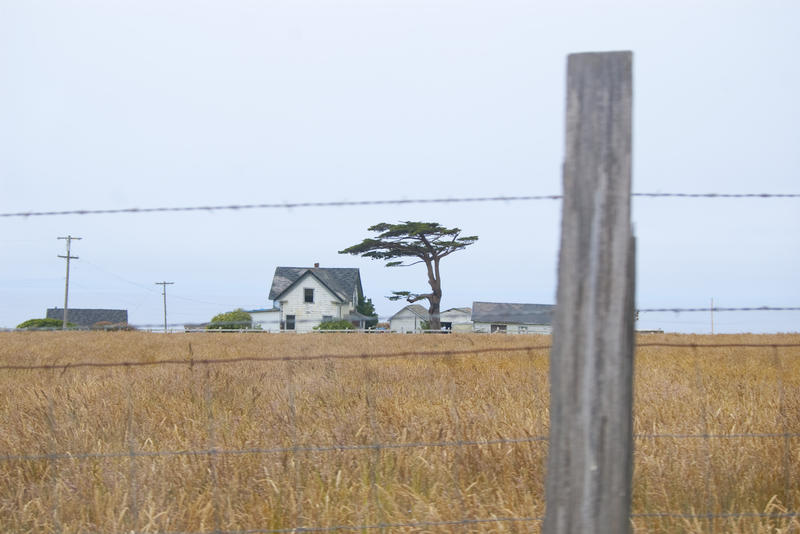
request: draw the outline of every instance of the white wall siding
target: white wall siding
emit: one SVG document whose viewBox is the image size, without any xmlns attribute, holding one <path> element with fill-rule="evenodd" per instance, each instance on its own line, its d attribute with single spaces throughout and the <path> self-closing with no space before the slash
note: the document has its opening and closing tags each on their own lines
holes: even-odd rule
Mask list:
<svg viewBox="0 0 800 534">
<path fill-rule="evenodd" d="M 453 324 L 453 326 L 461 324 L 471 324 L 471 312 L 464 311 L 462 310 L 453 309 L 442 312 L 440 315 L 441 322 L 449 322 Z"/>
<path fill-rule="evenodd" d="M 266 310 L 264 311 L 257 311 L 249 312 L 253 320 L 254 326 L 259 325 L 262 330 L 270 332 L 280 332 L 280 325 L 281 315 L 280 310 Z"/>
<path fill-rule="evenodd" d="M 542 334 L 549 335 L 552 331 L 551 325 L 544 325 L 499 323 L 491 323 L 475 322 L 473 328 L 473 332 L 478 332 L 491 333 L 491 324 L 502 324 L 506 325 L 506 333 L 513 334 Z"/>
</svg>

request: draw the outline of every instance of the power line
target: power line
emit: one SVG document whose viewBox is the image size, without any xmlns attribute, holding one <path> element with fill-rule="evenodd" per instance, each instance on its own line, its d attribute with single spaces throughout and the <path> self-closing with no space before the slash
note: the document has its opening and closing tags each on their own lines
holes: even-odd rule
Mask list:
<svg viewBox="0 0 800 534">
<path fill-rule="evenodd" d="M 10 212 L 0 213 L 0 217 L 31 217 L 77 215 L 139 214 L 175 212 L 253 210 L 260 209 L 292 209 L 338 207 L 355 207 L 396 205 L 507 202 L 560 200 L 564 197 L 558 193 L 551 195 L 522 195 L 483 197 L 398 199 L 347 201 L 295 202 L 218 205 L 139 208 L 77 209 L 67 210 Z M 800 193 L 632 193 L 633 198 L 695 198 L 718 199 L 781 199 L 800 198 Z"/>
</svg>

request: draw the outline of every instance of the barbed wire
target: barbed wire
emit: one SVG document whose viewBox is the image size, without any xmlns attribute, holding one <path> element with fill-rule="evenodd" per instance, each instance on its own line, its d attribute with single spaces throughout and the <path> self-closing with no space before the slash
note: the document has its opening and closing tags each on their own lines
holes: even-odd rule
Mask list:
<svg viewBox="0 0 800 534">
<path fill-rule="evenodd" d="M 476 354 L 523 352 L 539 350 L 549 350 L 550 344 L 520 347 L 508 347 L 477 349 L 470 349 L 439 351 L 402 351 L 380 354 L 361 353 L 357 354 L 334 354 L 302 355 L 271 357 L 247 356 L 233 358 L 189 359 L 170 359 L 147 361 L 134 361 L 114 362 L 92 361 L 76 362 L 61 364 L 40 364 L 32 365 L 10 364 L 0 365 L 0 370 L 63 370 L 83 368 L 146 367 L 165 365 L 195 366 L 220 365 L 239 363 L 277 363 L 291 361 L 348 360 L 360 359 L 365 360 L 395 358 L 422 358 Z"/>
<path fill-rule="evenodd" d="M 385 353 L 336 354 L 332 353 L 313 355 L 297 355 L 270 357 L 246 356 L 230 358 L 214 358 L 198 359 L 190 358 L 143 361 L 130 360 L 118 362 L 98 361 L 83 361 L 54 364 L 8 364 L 0 365 L 0 371 L 60 370 L 62 373 L 72 369 L 85 368 L 119 368 L 169 366 L 175 365 L 192 367 L 197 366 L 226 365 L 244 363 L 277 363 L 291 361 L 352 360 L 371 360 L 397 358 L 434 358 L 450 356 L 478 355 L 482 354 L 491 355 L 551 350 L 552 343 L 515 347 L 475 348 L 466 349 L 431 351 L 400 351 Z M 653 347 L 668 348 L 688 348 L 692 349 L 709 348 L 800 348 L 800 343 L 687 343 L 645 342 L 636 344 L 637 348 Z"/>
<path fill-rule="evenodd" d="M 653 193 L 632 193 L 631 197 L 652 198 L 731 198 L 735 198 L 739 199 L 744 198 L 768 198 L 772 199 L 777 198 L 800 198 L 800 193 L 664 193 L 657 192 Z"/>
<path fill-rule="evenodd" d="M 536 517 L 510 517 L 468 518 L 456 520 L 426 521 L 418 521 L 356 525 L 312 526 L 296 526 L 283 528 L 265 529 L 261 528 L 237 530 L 223 530 L 215 529 L 213 534 L 282 534 L 306 532 L 329 532 L 359 530 L 381 530 L 397 528 L 422 528 L 475 525 L 491 523 L 524 522 L 542 522 L 546 519 L 543 515 Z M 686 513 L 651 512 L 647 513 L 633 513 L 629 516 L 633 519 L 656 519 L 660 518 L 685 519 L 705 519 L 709 520 L 718 519 L 792 519 L 800 517 L 800 512 L 746 512 L 738 513 L 734 512 L 706 514 Z M 163 534 L 208 534 L 208 531 L 159 531 Z"/>
<path fill-rule="evenodd" d="M 747 518 L 793 518 L 800 517 L 800 512 L 738 512 L 716 513 L 707 514 L 703 513 L 689 513 L 652 512 L 648 513 L 637 513 L 631 514 L 631 518 L 671 518 L 694 519 L 724 519 Z"/>
<path fill-rule="evenodd" d="M 422 528 L 475 525 L 491 523 L 522 522 L 542 522 L 546 519 L 543 515 L 536 517 L 511 517 L 467 518 L 458 520 L 420 521 L 354 525 L 314 526 L 297 526 L 271 529 L 213 530 L 214 534 L 282 534 L 306 532 L 329 532 L 359 530 L 381 530 L 397 528 Z M 633 519 L 656 519 L 660 518 L 685 519 L 771 519 L 792 519 L 800 517 L 800 512 L 747 512 L 739 513 L 733 512 L 708 514 L 657 512 L 634 513 L 629 516 Z M 187 531 L 159 531 L 163 534 L 208 534 L 208 531 L 197 532 Z"/>
<path fill-rule="evenodd" d="M 214 358 L 198 359 L 190 358 L 143 361 L 130 360 L 118 362 L 98 361 L 83 361 L 54 364 L 8 364 L 0 365 L 0 371 L 58 370 L 65 372 L 72 369 L 85 368 L 119 368 L 169 366 L 175 365 L 192 367 L 197 366 L 226 365 L 244 363 L 277 363 L 291 361 L 352 360 L 371 360 L 397 358 L 435 358 L 448 356 L 491 355 L 551 350 L 551 343 L 517 347 L 474 348 L 466 349 L 431 351 L 400 351 L 385 353 L 336 354 L 332 353 L 313 355 L 297 355 L 270 357 L 248 356 L 229 358 Z M 668 348 L 689 348 L 693 349 L 708 348 L 799 348 L 800 343 L 685 343 L 645 342 L 636 344 L 637 348 L 653 347 Z"/>
<path fill-rule="evenodd" d="M 25 455 L 0 455 L 0 461 L 59 460 L 77 460 L 127 458 L 132 456 L 141 457 L 163 457 L 212 455 L 227 456 L 284 454 L 300 452 L 335 452 L 371 450 L 378 449 L 441 448 L 465 446 L 487 446 L 543 442 L 548 440 L 548 436 L 530 436 L 518 438 L 500 438 L 489 440 L 476 440 L 401 442 L 397 443 L 389 442 L 362 444 L 300 445 L 284 447 L 237 449 L 223 449 L 219 448 L 165 451 L 127 451 L 96 453 L 52 453 Z"/>
<path fill-rule="evenodd" d="M 189 206 L 142 208 L 82 209 L 55 211 L 36 211 L 0 213 L 0 217 L 25 217 L 81 215 L 138 214 L 155 213 L 211 211 L 233 211 L 279 209 L 327 208 L 380 206 L 393 205 L 470 203 L 532 201 L 539 200 L 560 200 L 563 195 L 530 195 L 528 196 L 505 196 L 483 197 L 399 199 L 348 201 L 290 202 L 221 205 Z"/>
<path fill-rule="evenodd" d="M 66 210 L 8 212 L 0 213 L 1 218 L 79 215 L 95 215 L 130 214 L 212 211 L 235 211 L 273 209 L 287 209 L 356 207 L 421 204 L 441 204 L 561 200 L 563 195 L 554 194 L 550 195 L 532 195 L 469 197 L 453 197 L 346 201 L 290 202 L 216 205 L 137 208 L 74 209 Z M 719 199 L 742 199 L 747 198 L 770 199 L 800 198 L 800 193 L 631 193 L 632 198 L 696 198 Z"/>
<path fill-rule="evenodd" d="M 641 308 L 636 311 L 642 313 L 661 312 L 684 313 L 703 312 L 745 312 L 766 311 L 773 312 L 800 311 L 800 307 L 781 307 L 761 306 L 759 307 L 707 307 L 685 308 Z"/>
<path fill-rule="evenodd" d="M 213 534 L 267 534 L 313 532 L 329 532 L 353 530 L 381 530 L 397 528 L 426 528 L 440 526 L 458 526 L 505 522 L 538 522 L 543 521 L 545 517 L 495 517 L 491 518 L 479 518 L 452 520 L 385 523 L 354 525 L 339 525 L 323 527 L 316 527 L 298 526 L 274 529 L 218 530 L 214 530 Z M 177 531 L 173 532 L 161 532 L 161 534 L 208 534 L 208 532 L 194 532 Z"/>
</svg>

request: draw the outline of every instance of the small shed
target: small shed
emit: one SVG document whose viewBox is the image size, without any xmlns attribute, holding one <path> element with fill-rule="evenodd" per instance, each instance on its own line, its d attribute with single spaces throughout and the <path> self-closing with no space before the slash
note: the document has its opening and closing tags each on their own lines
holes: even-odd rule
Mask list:
<svg viewBox="0 0 800 534">
<path fill-rule="evenodd" d="M 278 308 L 268 308 L 266 309 L 246 310 L 252 317 L 254 327 L 260 327 L 263 331 L 272 332 L 279 332 L 281 324 L 281 310 Z"/>
<path fill-rule="evenodd" d="M 469 307 L 459 307 L 455 308 L 451 308 L 440 313 L 442 328 L 455 332 L 468 332 L 472 331 L 472 322 L 471 315 L 473 310 Z"/>
<path fill-rule="evenodd" d="M 427 309 L 420 305 L 416 304 L 411 304 L 404 307 L 389 319 L 390 327 L 390 331 L 402 333 L 418 331 L 422 329 L 422 321 L 429 321 L 429 314 Z"/>
<path fill-rule="evenodd" d="M 498 333 L 515 333 L 552 334 L 552 323 L 555 306 L 546 304 L 508 303 L 474 302 L 472 309 L 473 330 L 477 332 Z"/>
</svg>

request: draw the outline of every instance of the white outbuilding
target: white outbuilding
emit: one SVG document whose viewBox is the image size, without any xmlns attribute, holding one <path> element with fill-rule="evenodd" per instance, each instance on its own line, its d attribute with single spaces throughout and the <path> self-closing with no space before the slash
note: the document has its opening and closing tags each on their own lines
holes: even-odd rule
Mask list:
<svg viewBox="0 0 800 534">
<path fill-rule="evenodd" d="M 395 332 L 402 333 L 420 331 L 423 327 L 423 322 L 429 321 L 429 314 L 427 309 L 420 305 L 416 304 L 410 304 L 403 308 L 389 319 L 390 327 L 390 331 Z"/>
<path fill-rule="evenodd" d="M 473 302 L 472 313 L 473 330 L 477 332 L 496 333 L 511 333 L 552 334 L 552 322 L 555 306 L 544 304 L 507 303 Z"/>
</svg>

